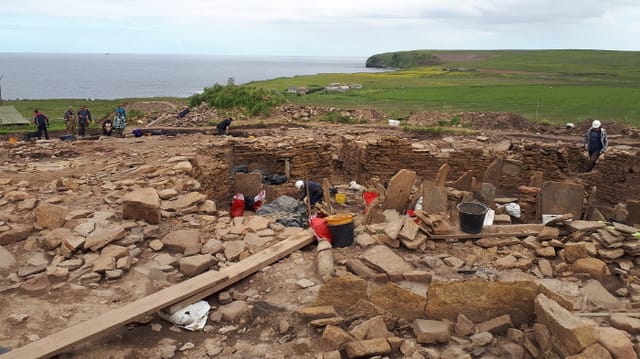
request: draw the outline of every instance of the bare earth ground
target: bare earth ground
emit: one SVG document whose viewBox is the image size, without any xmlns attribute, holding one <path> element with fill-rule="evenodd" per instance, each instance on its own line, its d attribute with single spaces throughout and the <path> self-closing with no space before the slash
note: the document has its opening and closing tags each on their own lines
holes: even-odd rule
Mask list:
<svg viewBox="0 0 640 359">
<path fill-rule="evenodd" d="M 178 348 L 175 358 L 271 358 L 314 357 L 313 353 L 320 352 L 319 339 L 322 331 L 309 326 L 295 311 L 300 308 L 311 305 L 322 283 L 314 273 L 315 244 L 263 269 L 226 290 L 235 299 L 249 302 L 249 310 L 234 321 L 209 321 L 205 331 L 192 332 L 180 329 L 156 316 L 142 324 L 132 324 L 112 335 L 87 343 L 60 357 L 69 358 L 170 358 L 169 353 Z M 0 154 L 0 178 L 10 178 L 12 186 L 42 200 L 60 197 L 60 202 L 72 208 L 116 212 L 110 221 L 121 222 L 118 199 L 123 188 L 144 185 L 135 174 L 135 170 L 147 165 L 162 169 L 170 158 L 177 156 L 194 156 L 201 148 L 226 140 L 205 134 L 170 136 L 146 136 L 140 139 L 133 138 L 77 141 L 72 144 L 28 144 L 10 149 L 6 146 Z M 135 244 L 142 250 L 131 269 L 118 279 L 86 285 L 71 281 L 56 285 L 44 296 L 29 296 L 14 290 L 8 290 L 0 295 L 0 347 L 15 347 L 23 345 L 147 295 L 163 285 L 148 275 L 158 266 L 154 259 L 159 253 L 149 248 L 147 241 Z M 491 138 L 543 135 L 542 139 L 552 141 L 561 138 L 573 138 L 579 143 L 587 120 L 574 130 L 554 129 L 531 123 L 520 117 L 506 114 L 462 114 L 461 119 Z M 467 242 L 449 243 L 442 241 L 429 250 L 490 267 L 498 249 L 484 250 Z M 49 265 L 53 253 L 40 247 L 34 237 L 9 246 L 19 267 Z M 197 217 L 173 218 L 162 223 L 158 232 L 164 233 L 191 225 L 207 229 L 230 220 L 222 211 L 215 219 Z M 337 207 L 339 212 L 362 213 L 363 206 L 357 194 L 348 192 L 347 205 Z M 342 264 L 361 250 L 355 246 L 334 251 L 337 264 Z M 413 116 L 408 120 L 423 125 L 449 117 L 426 113 Z M 353 130 L 397 133 L 401 130 L 379 125 L 357 126 Z M 398 249 L 407 261 L 419 268 L 426 266 L 420 262 L 417 252 Z M 0 277 L 0 288 L 13 285 L 17 277 L 5 269 Z M 34 216 L 31 210 L 12 213 L 1 212 L 0 221 L 4 225 L 11 216 Z M 292 133 L 302 136 L 317 136 L 320 130 L 316 128 L 298 128 Z M 66 191 L 56 191 L 57 180 L 64 178 L 76 182 L 77 186 L 65 185 Z M 608 125 L 607 130 L 613 134 L 629 134 L 626 129 Z M 259 136 L 274 129 L 254 129 L 246 129 L 249 135 Z M 207 299 L 213 307 L 212 312 L 220 305 L 217 294 Z M 174 271 L 168 273 L 167 281 L 178 281 L 183 277 Z M 171 172 L 161 173 L 159 178 L 174 183 Z M 312 285 L 305 288 L 297 282 L 304 279 L 311 281 Z M 141 111 L 159 106 L 138 104 Z M 226 210 L 228 205 L 220 202 L 217 210 Z M 131 228 L 133 234 L 140 225 L 134 223 Z M 529 255 L 522 250 L 519 259 Z M 164 111 L 172 104 L 161 104 Z M 338 185 L 346 187 L 347 179 Z M 338 272 L 346 270 L 338 265 Z"/>
</svg>

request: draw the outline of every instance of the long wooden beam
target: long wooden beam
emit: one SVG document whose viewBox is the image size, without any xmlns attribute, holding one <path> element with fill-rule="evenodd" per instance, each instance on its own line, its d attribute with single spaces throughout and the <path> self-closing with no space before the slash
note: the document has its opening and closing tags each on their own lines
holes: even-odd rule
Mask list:
<svg viewBox="0 0 640 359">
<path fill-rule="evenodd" d="M 185 281 L 88 320 L 67 328 L 34 342 L 1 355 L 0 359 L 26 359 L 47 358 L 63 352 L 80 343 L 106 334 L 143 316 L 151 314 L 160 309 L 179 303 L 189 304 L 188 301 L 194 302 L 202 299 L 254 273 L 264 267 L 271 264 L 314 241 L 314 236 L 310 230 L 305 230 L 249 257 L 219 271 L 209 271 Z"/>
</svg>

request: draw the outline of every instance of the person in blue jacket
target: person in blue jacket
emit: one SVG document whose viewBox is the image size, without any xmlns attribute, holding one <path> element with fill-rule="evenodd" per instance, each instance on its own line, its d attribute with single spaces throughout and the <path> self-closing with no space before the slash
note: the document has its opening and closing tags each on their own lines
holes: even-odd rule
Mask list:
<svg viewBox="0 0 640 359">
<path fill-rule="evenodd" d="M 295 184 L 296 189 L 302 193 L 301 198 L 300 196 L 300 201 L 303 201 L 308 195 L 310 202 L 312 206 L 316 203 L 323 202 L 324 196 L 323 190 L 321 185 L 315 182 L 309 181 L 305 184 L 305 182 L 301 180 L 297 180 Z M 308 187 L 308 194 L 306 188 L 304 187 Z"/>
<path fill-rule="evenodd" d="M 608 145 L 608 140 L 606 131 L 601 127 L 601 122 L 598 120 L 593 120 L 591 128 L 587 132 L 585 136 L 584 142 L 585 148 L 588 151 L 589 159 L 585 165 L 585 171 L 588 172 L 592 170 L 596 163 L 600 155 L 604 153 L 607 149 Z"/>
</svg>

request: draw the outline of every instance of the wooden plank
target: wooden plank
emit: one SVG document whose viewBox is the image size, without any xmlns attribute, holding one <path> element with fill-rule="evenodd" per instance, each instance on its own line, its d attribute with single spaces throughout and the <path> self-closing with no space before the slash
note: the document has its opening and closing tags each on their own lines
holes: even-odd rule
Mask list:
<svg viewBox="0 0 640 359">
<path fill-rule="evenodd" d="M 491 237 L 525 237 L 531 235 L 537 235 L 544 228 L 544 224 L 513 224 L 509 225 L 494 225 L 483 228 L 481 233 L 475 234 L 471 234 L 463 232 L 458 228 L 452 228 L 453 233 L 439 235 L 427 233 L 430 239 L 469 239 Z"/>
<path fill-rule="evenodd" d="M 305 230 L 266 249 L 219 271 L 209 271 L 185 281 L 88 320 L 57 332 L 51 335 L 2 355 L 0 359 L 47 358 L 63 352 L 84 341 L 104 335 L 136 319 L 177 303 L 185 303 L 194 302 L 202 299 L 254 273 L 264 267 L 273 263 L 299 249 L 315 241 L 311 230 Z"/>
</svg>

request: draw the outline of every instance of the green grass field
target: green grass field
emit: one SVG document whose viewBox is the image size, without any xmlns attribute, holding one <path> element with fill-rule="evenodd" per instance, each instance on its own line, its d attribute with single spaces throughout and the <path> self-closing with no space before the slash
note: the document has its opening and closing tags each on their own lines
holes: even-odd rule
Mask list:
<svg viewBox="0 0 640 359">
<path fill-rule="evenodd" d="M 363 84 L 363 88 L 345 93 L 327 93 L 320 91 L 304 96 L 287 94 L 288 101 L 300 104 L 346 108 L 374 108 L 385 112 L 394 118 L 402 118 L 413 112 L 426 111 L 440 111 L 452 113 L 463 111 L 500 111 L 517 113 L 530 119 L 554 123 L 577 122 L 590 118 L 619 122 L 640 128 L 640 52 L 588 50 L 562 50 L 444 51 L 418 50 L 441 57 L 441 63 L 433 66 L 416 67 L 376 73 L 324 74 L 275 79 L 250 83 L 245 85 L 284 91 L 291 86 L 322 88 L 332 82 Z M 46 113 L 53 121 L 52 129 L 64 128 L 62 117 L 68 105 L 77 109 L 83 104 L 87 105 L 95 118 L 99 120 L 112 114 L 118 103 L 151 99 L 130 99 L 85 101 L 79 100 L 43 100 L 3 101 L 14 106 L 26 117 L 31 118 L 35 107 Z M 383 59 L 392 57 L 394 53 L 376 55 Z M 14 128 L 1 128 L 0 133 L 13 132 Z"/>
<path fill-rule="evenodd" d="M 283 90 L 290 86 L 320 87 L 332 82 L 359 83 L 363 85 L 363 90 L 354 90 L 344 94 L 319 92 L 306 96 L 289 96 L 291 102 L 314 105 L 349 107 L 378 108 L 396 118 L 403 117 L 412 112 L 430 110 L 449 112 L 470 111 L 503 111 L 516 113 L 533 120 L 543 120 L 555 123 L 574 122 L 590 118 L 598 118 L 605 121 L 614 121 L 640 127 L 640 111 L 637 106 L 640 95 L 640 52 L 583 50 L 489 51 L 423 51 L 455 59 L 435 66 L 410 68 L 385 73 L 329 74 L 283 78 L 251 83 L 250 85 Z M 459 60 L 466 56 L 477 60 Z"/>
</svg>

